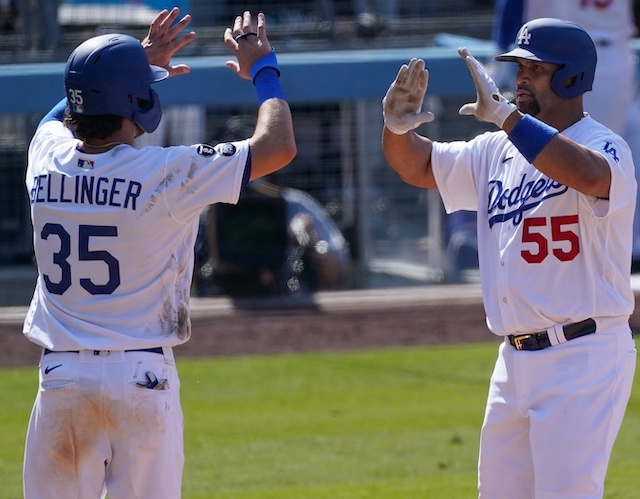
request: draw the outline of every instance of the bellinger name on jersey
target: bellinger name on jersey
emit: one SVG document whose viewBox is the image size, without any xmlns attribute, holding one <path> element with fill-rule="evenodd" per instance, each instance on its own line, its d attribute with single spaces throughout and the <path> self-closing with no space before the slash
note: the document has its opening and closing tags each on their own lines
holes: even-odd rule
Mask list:
<svg viewBox="0 0 640 499">
<path fill-rule="evenodd" d="M 33 185 L 30 192 L 30 203 L 68 203 L 96 205 L 103 205 L 126 208 L 133 210 L 137 209 L 136 202 L 142 191 L 142 184 L 138 182 L 121 178 L 112 178 L 88 175 L 77 175 L 73 177 L 59 174 L 44 174 L 33 177 Z"/>
</svg>

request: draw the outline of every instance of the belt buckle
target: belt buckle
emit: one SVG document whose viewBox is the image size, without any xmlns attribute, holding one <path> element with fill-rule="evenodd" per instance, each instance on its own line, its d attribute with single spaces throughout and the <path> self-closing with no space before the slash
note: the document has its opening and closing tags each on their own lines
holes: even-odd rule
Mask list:
<svg viewBox="0 0 640 499">
<path fill-rule="evenodd" d="M 513 337 L 514 341 L 514 345 L 517 350 L 523 350 L 523 341 L 530 339 L 533 336 L 530 334 L 524 334 L 526 335 L 521 335 Z"/>
</svg>

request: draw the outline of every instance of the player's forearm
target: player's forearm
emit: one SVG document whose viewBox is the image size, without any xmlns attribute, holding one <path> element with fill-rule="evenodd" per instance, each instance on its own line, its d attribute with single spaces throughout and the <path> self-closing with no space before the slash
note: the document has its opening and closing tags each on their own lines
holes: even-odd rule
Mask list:
<svg viewBox="0 0 640 499">
<path fill-rule="evenodd" d="M 608 197 L 611 183 L 611 172 L 608 164 L 603 157 L 584 146 L 576 143 L 561 135 L 557 135 L 541 152 L 533 163 L 536 168 L 544 174 L 562 184 L 572 188 L 586 195 L 604 198 Z"/>
<path fill-rule="evenodd" d="M 508 134 L 511 141 L 536 168 L 550 178 L 584 194 L 603 198 L 608 197 L 611 181 L 611 172 L 608 164 L 602 156 L 560 134 L 553 128 L 528 115 L 524 116 L 517 112 L 513 112 L 505 122 L 503 128 Z"/>
<path fill-rule="evenodd" d="M 431 167 L 431 161 L 432 141 L 413 132 L 409 132 L 403 135 L 396 135 L 385 127 L 382 136 L 382 147 L 385 158 L 393 170 L 399 175 L 402 180 L 411 185 L 423 188 L 437 188 Z"/>
<path fill-rule="evenodd" d="M 297 152 L 290 109 L 287 101 L 277 98 L 272 98 L 267 100 L 260 106 L 255 131 L 250 140 L 252 161 L 251 180 L 270 174 L 284 167 L 292 161 Z"/>
</svg>

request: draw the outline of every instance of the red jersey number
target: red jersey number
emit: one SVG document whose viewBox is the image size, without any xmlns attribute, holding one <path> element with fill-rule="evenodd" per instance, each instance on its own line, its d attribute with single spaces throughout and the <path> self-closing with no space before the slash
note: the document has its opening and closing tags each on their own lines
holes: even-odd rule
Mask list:
<svg viewBox="0 0 640 499">
<path fill-rule="evenodd" d="M 614 0 L 580 0 L 580 7 L 584 9 L 591 7 L 598 9 L 605 9 L 611 6 Z"/>
<path fill-rule="evenodd" d="M 552 247 L 551 253 L 560 261 L 570 261 L 576 258 L 580 251 L 580 247 L 578 234 L 566 226 L 578 224 L 578 214 L 574 215 L 550 217 L 551 233 L 551 242 L 539 229 L 548 225 L 548 219 L 544 217 L 532 217 L 523 220 L 523 225 L 522 242 L 534 245 L 535 249 L 521 251 L 522 257 L 529 263 L 533 264 L 542 262 L 548 257 L 550 242 Z"/>
</svg>

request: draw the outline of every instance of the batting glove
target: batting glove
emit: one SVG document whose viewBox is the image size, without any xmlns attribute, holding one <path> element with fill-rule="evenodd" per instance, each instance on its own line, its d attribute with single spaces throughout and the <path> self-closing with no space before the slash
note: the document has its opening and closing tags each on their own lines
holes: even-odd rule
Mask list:
<svg viewBox="0 0 640 499">
<path fill-rule="evenodd" d="M 480 63 L 470 54 L 466 48 L 460 48 L 458 51 L 460 55 L 465 61 L 468 67 L 475 85 L 477 96 L 476 102 L 463 105 L 459 111 L 459 115 L 473 115 L 483 121 L 494 123 L 501 129 L 508 116 L 517 110 L 516 106 L 505 98 L 499 91 L 495 83 L 487 73 Z"/>
<path fill-rule="evenodd" d="M 382 101 L 384 124 L 393 134 L 403 135 L 424 123 L 432 122 L 435 116 L 430 112 L 421 110 L 428 84 L 429 73 L 425 68 L 425 61 L 413 58 L 408 65 L 402 65 L 394 81 L 391 85 Z"/>
</svg>

